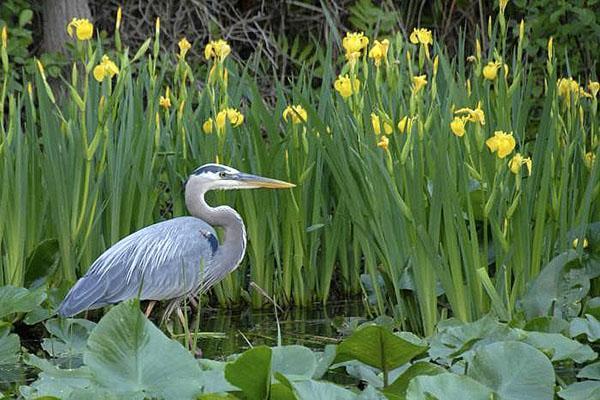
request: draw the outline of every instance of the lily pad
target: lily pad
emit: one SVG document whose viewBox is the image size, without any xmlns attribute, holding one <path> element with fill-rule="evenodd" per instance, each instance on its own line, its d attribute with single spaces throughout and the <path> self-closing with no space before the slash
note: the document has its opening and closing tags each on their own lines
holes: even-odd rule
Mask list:
<svg viewBox="0 0 600 400">
<path fill-rule="evenodd" d="M 44 359 L 36 357 L 35 355 L 28 355 L 25 359 L 25 363 L 40 370 L 37 380 L 33 382 L 30 386 L 23 386 L 19 389 L 22 396 L 26 399 L 53 398 L 64 399 L 70 399 L 72 394 L 79 389 L 88 389 L 92 387 L 96 389 L 101 390 L 92 381 L 92 376 L 89 368 L 85 367 L 70 369 L 61 369 Z"/>
<path fill-rule="evenodd" d="M 585 400 L 600 399 L 600 381 L 584 381 L 582 382 L 577 382 L 568 386 L 564 389 L 558 392 L 559 397 L 565 400 Z"/>
<path fill-rule="evenodd" d="M 7 328 L 4 328 L 0 334 L 0 384 L 10 383 L 17 381 L 22 371 L 22 369 L 18 363 L 20 351 L 20 338 L 15 334 L 11 334 Z"/>
<path fill-rule="evenodd" d="M 597 319 L 599 319 L 600 317 L 600 297 L 593 297 L 586 302 L 585 307 L 584 314 L 589 314 L 593 316 Z"/>
<path fill-rule="evenodd" d="M 318 353 L 317 360 L 317 364 L 314 372 L 312 378 L 315 379 L 320 379 L 326 373 L 333 362 L 336 356 L 336 345 L 329 344 L 325 346 L 323 352 Z"/>
<path fill-rule="evenodd" d="M 225 376 L 228 381 L 236 387 L 240 388 L 247 398 L 252 399 L 260 400 L 268 398 L 271 379 L 271 366 L 272 352 L 270 348 L 265 346 L 257 346 L 246 351 L 239 356 L 236 360 L 225 367 Z"/>
<path fill-rule="evenodd" d="M 499 322 L 489 315 L 471 323 L 465 323 L 454 320 L 450 320 L 440 323 L 438 329 L 438 333 L 432 337 L 429 353 L 432 360 L 437 360 L 446 365 L 450 365 L 454 364 L 456 358 L 462 357 L 468 360 L 472 357 L 473 351 L 482 346 L 499 341 L 512 340 L 519 340 L 522 336 L 514 330 L 506 325 Z"/>
<path fill-rule="evenodd" d="M 84 364 L 89 367 L 92 376 L 92 380 L 100 386 L 120 395 L 127 395 L 133 398 L 156 397 L 163 398 L 194 399 L 201 391 L 202 374 L 199 366 L 190 353 L 177 342 L 168 338 L 141 313 L 135 301 L 128 301 L 120 304 L 111 309 L 102 319 L 90 335 L 88 341 L 88 349 L 84 354 Z"/>
<path fill-rule="evenodd" d="M 468 368 L 467 375 L 482 384 L 490 388 L 504 400 L 552 400 L 554 395 L 554 386 L 555 378 L 553 366 L 544 354 L 532 346 L 524 343 L 512 341 L 506 341 L 489 344 L 477 350 Z"/>
<path fill-rule="evenodd" d="M 316 356 L 311 350 L 303 346 L 297 345 L 291 345 L 287 346 L 272 347 L 272 365 L 271 367 L 273 372 L 279 372 L 285 375 L 290 381 L 299 380 L 307 380 L 312 378 L 317 366 Z"/>
<path fill-rule="evenodd" d="M 44 290 L 30 290 L 23 288 L 18 288 L 10 285 L 0 287 L 0 318 L 4 318 L 8 315 L 15 313 L 29 312 L 44 301 L 46 297 Z"/>
<path fill-rule="evenodd" d="M 203 393 L 220 393 L 239 390 L 239 389 L 232 385 L 226 380 L 224 373 L 227 362 L 218 361 L 206 359 L 199 359 L 198 362 L 202 369 L 203 379 L 204 383 L 203 388 Z"/>
<path fill-rule="evenodd" d="M 427 346 L 413 343 L 410 341 L 395 335 L 389 330 L 380 326 L 368 326 L 359 329 L 350 337 L 337 346 L 337 354 L 334 362 L 338 363 L 350 360 L 355 359 L 383 371 L 389 371 L 404 364 L 427 350 Z"/>
<path fill-rule="evenodd" d="M 600 380 L 600 361 L 592 364 L 590 364 L 581 369 L 577 375 L 578 378 L 584 378 L 596 380 Z"/>
<path fill-rule="evenodd" d="M 548 315 L 552 308 L 556 317 L 566 318 L 575 316 L 581 311 L 581 300 L 587 295 L 590 285 L 590 279 L 598 275 L 599 271 L 592 270 L 589 255 L 584 255 L 580 262 L 580 255 L 574 250 L 569 250 L 553 258 L 533 282 L 523 299 L 521 305 L 528 319 Z"/>
<path fill-rule="evenodd" d="M 341 387 L 333 383 L 310 380 L 311 381 L 306 381 L 294 382 L 293 385 L 295 391 L 299 399 L 303 400 L 316 399 L 352 400 L 357 399 L 357 395 L 348 390 Z"/>
<path fill-rule="evenodd" d="M 582 344 L 561 334 L 538 332 L 528 332 L 526 338 L 522 341 L 535 347 L 543 352 L 550 357 L 553 362 L 568 360 L 572 360 L 578 363 L 583 363 L 597 358 L 597 355 L 590 346 Z"/>
<path fill-rule="evenodd" d="M 445 373 L 445 369 L 434 364 L 426 362 L 417 362 L 409 367 L 408 369 L 386 388 L 383 389 L 383 392 L 389 400 L 401 400 L 405 399 L 407 390 L 412 379 L 418 376 L 430 376 Z"/>
<path fill-rule="evenodd" d="M 600 338 L 600 322 L 593 316 L 588 314 L 583 318 L 575 318 L 571 321 L 570 326 L 570 333 L 571 337 L 577 337 L 584 334 L 589 342 L 597 342 Z"/>
<path fill-rule="evenodd" d="M 467 376 L 450 373 L 445 373 L 431 376 L 416 376 L 410 383 L 406 393 L 406 400 L 429 400 L 433 399 L 454 400 L 490 400 L 494 394 L 493 390 L 487 387 Z"/>
<path fill-rule="evenodd" d="M 51 319 L 44 323 L 47 330 L 52 336 L 48 338 L 43 339 L 42 344 L 42 348 L 51 356 L 57 358 L 67 358 L 71 360 L 77 357 L 82 357 L 83 353 L 85 352 L 89 335 L 96 325 L 95 323 L 84 319 Z"/>
</svg>

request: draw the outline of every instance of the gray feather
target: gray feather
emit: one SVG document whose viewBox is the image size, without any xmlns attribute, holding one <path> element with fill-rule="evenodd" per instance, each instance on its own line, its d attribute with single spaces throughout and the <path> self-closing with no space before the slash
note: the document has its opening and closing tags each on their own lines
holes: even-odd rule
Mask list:
<svg viewBox="0 0 600 400">
<path fill-rule="evenodd" d="M 72 288 L 59 308 L 59 314 L 66 316 L 74 315 L 86 309 L 98 308 L 110 304 L 137 297 L 141 299 L 162 300 L 181 297 L 193 292 L 202 286 L 202 281 L 211 276 L 210 272 L 218 243 L 214 229 L 204 221 L 193 217 L 179 217 L 146 227 L 124 238 L 108 249 L 94 262 L 84 277 Z"/>
</svg>

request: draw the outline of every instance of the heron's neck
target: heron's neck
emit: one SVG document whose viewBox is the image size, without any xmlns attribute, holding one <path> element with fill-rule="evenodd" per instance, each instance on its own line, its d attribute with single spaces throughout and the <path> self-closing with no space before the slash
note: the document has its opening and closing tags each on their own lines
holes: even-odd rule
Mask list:
<svg viewBox="0 0 600 400">
<path fill-rule="evenodd" d="M 191 215 L 204 221 L 213 226 L 218 226 L 223 228 L 224 232 L 224 238 L 214 257 L 218 263 L 222 266 L 225 273 L 229 273 L 237 267 L 243 258 L 247 243 L 245 227 L 242 218 L 233 208 L 226 206 L 212 207 L 207 204 L 204 197 L 205 191 L 199 189 L 195 191 L 193 187 L 187 187 L 185 198 L 187 208 Z"/>
</svg>

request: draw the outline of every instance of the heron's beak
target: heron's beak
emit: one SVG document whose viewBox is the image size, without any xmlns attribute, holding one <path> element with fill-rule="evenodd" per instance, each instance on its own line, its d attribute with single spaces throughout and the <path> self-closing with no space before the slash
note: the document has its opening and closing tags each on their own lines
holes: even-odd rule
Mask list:
<svg viewBox="0 0 600 400">
<path fill-rule="evenodd" d="M 249 188 L 270 188 L 277 189 L 292 188 L 297 185 L 279 180 L 267 178 L 255 175 L 243 173 L 236 174 L 236 179 L 242 183 Z"/>
</svg>

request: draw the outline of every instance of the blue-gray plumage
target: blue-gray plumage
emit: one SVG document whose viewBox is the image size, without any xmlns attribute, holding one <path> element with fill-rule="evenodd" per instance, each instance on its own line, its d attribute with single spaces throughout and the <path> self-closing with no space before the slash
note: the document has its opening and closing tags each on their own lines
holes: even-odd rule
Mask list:
<svg viewBox="0 0 600 400">
<path fill-rule="evenodd" d="M 97 308 L 138 297 L 143 300 L 159 300 L 176 299 L 204 292 L 222 279 L 239 265 L 244 255 L 246 247 L 246 233 L 242 219 L 236 211 L 228 206 L 210 207 L 203 198 L 207 191 L 220 189 L 289 188 L 295 185 L 285 182 L 243 173 L 227 166 L 216 164 L 207 164 L 195 170 L 189 177 L 185 187 L 186 205 L 191 216 L 175 218 L 146 227 L 122 239 L 104 252 L 92 265 L 88 271 L 71 289 L 59 307 L 59 315 L 71 316 L 85 310 Z M 223 242 L 219 244 L 213 225 L 223 227 L 224 237 Z"/>
</svg>

